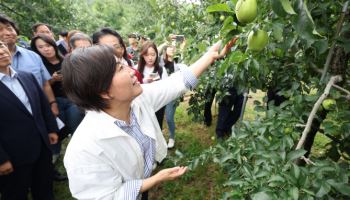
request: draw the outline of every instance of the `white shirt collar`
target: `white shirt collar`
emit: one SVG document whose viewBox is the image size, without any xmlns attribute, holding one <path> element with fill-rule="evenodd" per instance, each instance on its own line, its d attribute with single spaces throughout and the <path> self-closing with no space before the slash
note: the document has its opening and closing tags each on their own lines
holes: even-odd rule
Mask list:
<svg viewBox="0 0 350 200">
<path fill-rule="evenodd" d="M 10 71 L 10 76 L 9 77 L 13 79 L 13 78 L 17 78 L 17 76 L 18 76 L 16 71 L 11 67 L 9 67 Z M 0 72 L 0 80 L 1 80 L 5 77 L 9 75 Z"/>
</svg>

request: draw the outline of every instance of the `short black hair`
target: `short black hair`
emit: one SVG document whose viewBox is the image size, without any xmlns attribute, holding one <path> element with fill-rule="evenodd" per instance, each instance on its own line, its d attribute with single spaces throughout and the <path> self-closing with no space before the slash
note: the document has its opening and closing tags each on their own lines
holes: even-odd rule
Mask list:
<svg viewBox="0 0 350 200">
<path fill-rule="evenodd" d="M 59 35 L 63 37 L 67 37 L 68 36 L 68 32 L 66 31 L 63 31 L 59 32 Z"/>
<path fill-rule="evenodd" d="M 38 27 L 40 26 L 44 26 L 48 27 L 49 30 L 52 31 L 52 27 L 49 25 L 44 23 L 38 22 L 40 23 L 36 23 L 31 26 L 33 27 L 31 27 L 33 32 L 37 32 Z"/>
<path fill-rule="evenodd" d="M 93 32 L 92 38 L 93 44 L 98 44 L 100 39 L 103 37 L 107 35 L 112 35 L 116 37 L 119 41 L 120 45 L 123 47 L 124 51 L 123 58 L 128 62 L 129 66 L 132 66 L 131 62 L 128 57 L 128 55 L 125 44 L 121 36 L 118 32 L 115 31 L 110 28 L 102 28 L 102 29 L 94 33 Z"/>
<path fill-rule="evenodd" d="M 7 24 L 9 24 L 16 32 L 18 36 L 19 34 L 19 30 L 16 24 L 12 19 L 7 16 L 3 14 L 0 14 L 0 23 Z"/>
<path fill-rule="evenodd" d="M 109 108 L 108 100 L 101 97 L 101 93 L 108 93 L 118 63 L 116 61 L 113 48 L 107 45 L 96 45 L 88 48 L 79 48 L 74 51 L 65 58 L 62 64 L 63 86 L 66 94 L 71 101 L 83 109 L 100 111 Z"/>
<path fill-rule="evenodd" d="M 138 35 L 134 33 L 132 33 L 128 35 L 128 38 L 132 38 L 139 39 Z"/>
<path fill-rule="evenodd" d="M 149 39 L 147 37 L 142 35 L 141 37 L 140 35 L 140 39 L 144 39 L 142 40 L 146 41 Z"/>
</svg>

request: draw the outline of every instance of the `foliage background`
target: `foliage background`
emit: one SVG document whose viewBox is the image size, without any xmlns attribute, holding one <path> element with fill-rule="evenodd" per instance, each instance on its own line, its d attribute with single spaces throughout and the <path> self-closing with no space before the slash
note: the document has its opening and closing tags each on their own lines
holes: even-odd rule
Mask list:
<svg viewBox="0 0 350 200">
<path fill-rule="evenodd" d="M 125 0 L 85 1 L 81 0 L 23 1 L 0 0 L 1 11 L 6 13 L 17 21 L 24 35 L 31 36 L 30 25 L 39 21 L 53 25 L 55 31 L 75 29 L 80 29 L 90 34 L 100 27 L 109 26 L 125 35 L 131 32 L 137 32 L 147 36 L 159 43 L 165 41 L 169 34 L 185 34 L 187 43 L 182 56 L 183 63 L 191 64 L 206 50 L 209 45 L 220 39 L 227 41 L 235 36 L 239 36 L 239 41 L 226 58 L 218 62 L 201 78 L 200 83 L 190 101 L 189 112 L 195 119 L 200 121 L 207 90 L 218 89 L 217 98 L 219 102 L 225 94 L 228 87 L 235 86 L 241 91 L 254 91 L 261 90 L 265 92 L 271 87 L 288 99 L 279 107 L 270 106 L 270 110 L 266 110 L 266 102 L 255 102 L 255 110 L 260 113 L 251 121 L 244 121 L 240 123 L 234 135 L 226 142 L 206 150 L 191 161 L 185 157 L 185 162 L 195 169 L 198 165 L 210 162 L 218 163 L 228 178 L 223 185 L 228 187 L 222 198 L 247 199 L 275 199 L 279 197 L 286 199 L 347 199 L 350 195 L 349 179 L 350 139 L 350 106 L 349 99 L 343 91 L 332 89 L 328 97 L 336 100 L 336 108 L 329 111 L 319 111 L 315 118 L 321 122 L 319 134 L 323 134 L 330 138 L 330 142 L 324 147 L 326 154 L 322 157 L 310 157 L 316 165 L 299 166 L 293 161 L 303 155 L 305 151 L 295 149 L 311 110 L 317 100 L 322 94 L 326 84 L 332 75 L 341 75 L 343 80 L 339 85 L 348 91 L 350 90 L 349 74 L 350 26 L 349 7 L 342 8 L 349 1 L 341 0 L 337 1 L 329 0 L 316 1 L 296 0 L 258 0 L 258 15 L 254 22 L 244 25 L 235 20 L 235 7 L 237 0 L 178 1 L 174 0 L 161 1 L 157 0 Z M 246 41 L 248 33 L 257 29 L 267 30 L 270 42 L 262 52 L 253 52 L 247 49 Z M 322 68 L 329 62 L 331 68 L 326 71 Z M 327 113 L 324 120 L 319 116 L 320 112 Z M 326 74 L 322 79 L 320 72 Z M 344 20 L 340 21 L 343 14 Z M 224 20 L 219 19 L 224 15 Z"/>
</svg>

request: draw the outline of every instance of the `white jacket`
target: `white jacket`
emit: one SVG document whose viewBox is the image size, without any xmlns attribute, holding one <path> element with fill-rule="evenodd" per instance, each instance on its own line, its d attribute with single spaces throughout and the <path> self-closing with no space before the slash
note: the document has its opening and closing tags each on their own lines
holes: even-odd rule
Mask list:
<svg viewBox="0 0 350 200">
<path fill-rule="evenodd" d="M 64 159 L 64 163 L 69 179 L 69 187 L 72 194 L 76 199 L 122 200 L 126 199 L 124 183 L 125 181 L 143 179 L 144 171 L 144 159 L 140 148 L 137 142 L 130 136 L 115 124 L 115 119 L 104 112 L 88 111 L 85 117 L 74 134 L 66 150 Z M 167 156 L 167 149 L 166 142 L 161 131 L 156 118 L 155 113 L 160 108 L 179 96 L 187 90 L 183 80 L 183 76 L 181 72 L 177 72 L 168 78 L 163 80 L 141 85 L 143 89 L 143 93 L 133 100 L 131 107 L 135 115 L 143 133 L 152 138 L 156 141 L 156 161 L 160 162 Z"/>
</svg>

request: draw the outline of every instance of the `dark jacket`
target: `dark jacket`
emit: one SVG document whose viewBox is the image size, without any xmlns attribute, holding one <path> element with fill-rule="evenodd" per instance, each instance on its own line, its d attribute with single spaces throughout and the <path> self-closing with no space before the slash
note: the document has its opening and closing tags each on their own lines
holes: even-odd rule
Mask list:
<svg viewBox="0 0 350 200">
<path fill-rule="evenodd" d="M 48 101 L 41 88 L 32 74 L 18 71 L 18 79 L 24 90 L 29 100 L 33 115 L 29 112 L 18 98 L 0 81 L 0 165 L 9 160 L 15 166 L 34 163 L 39 156 L 42 145 L 44 145 L 50 148 L 48 133 L 54 132 L 58 132 L 57 124 L 54 116 L 51 111 Z"/>
</svg>

